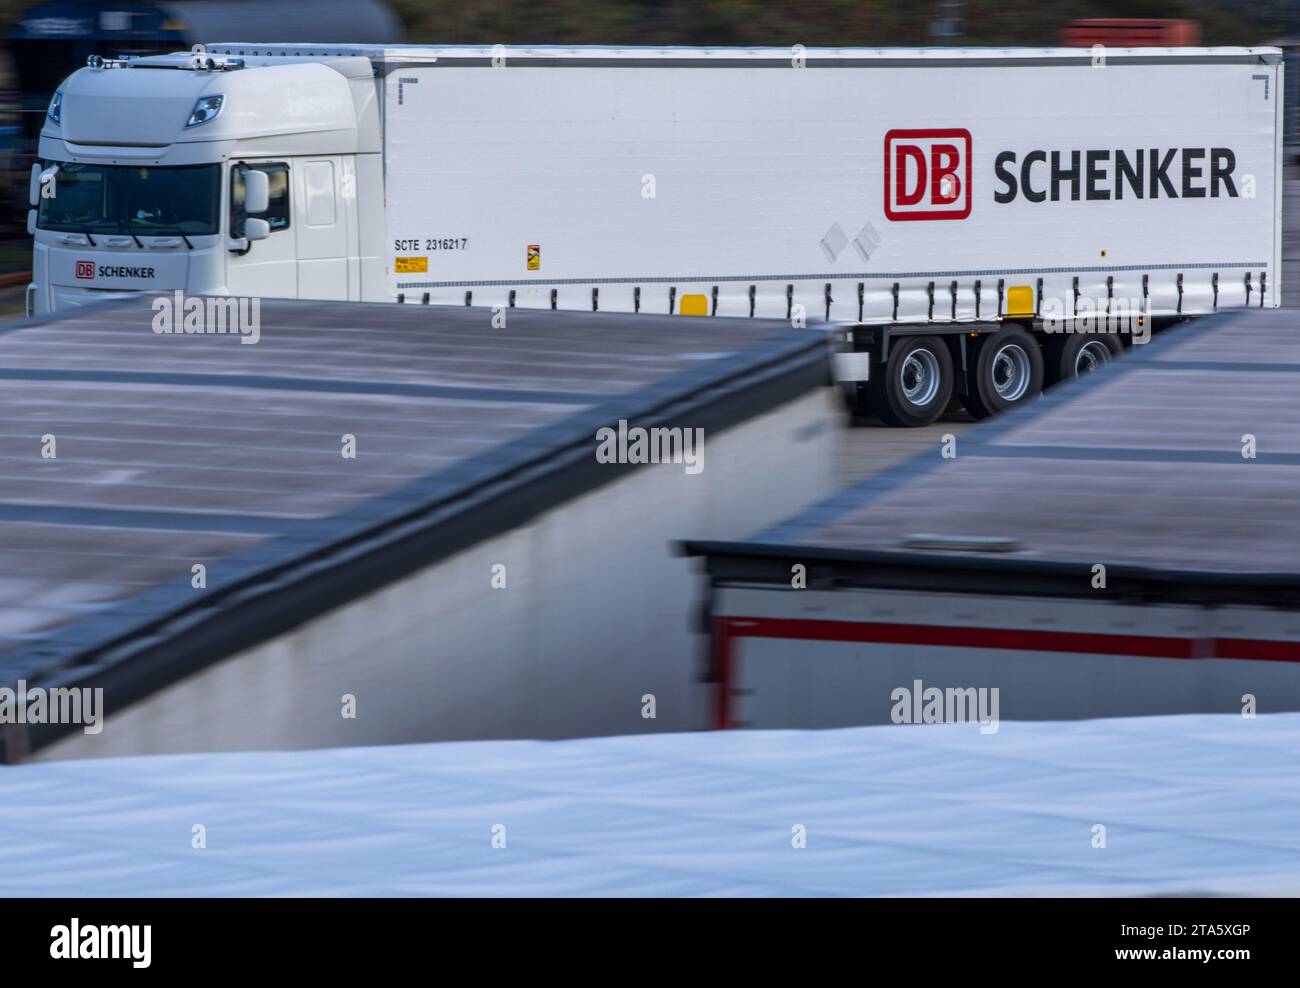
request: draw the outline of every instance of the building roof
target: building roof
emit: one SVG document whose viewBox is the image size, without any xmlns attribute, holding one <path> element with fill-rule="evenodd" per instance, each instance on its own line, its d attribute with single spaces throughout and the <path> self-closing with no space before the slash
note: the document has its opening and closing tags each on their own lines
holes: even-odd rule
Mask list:
<svg viewBox="0 0 1300 988">
<path fill-rule="evenodd" d="M 1004 579 L 1017 590 L 1093 592 L 1085 575 L 1102 562 L 1111 578 L 1128 573 L 1118 592 L 1175 588 L 1213 597 L 1234 593 L 1264 603 L 1263 593 L 1300 603 L 1300 358 L 1297 354 L 1300 312 L 1284 308 L 1227 312 L 1169 330 L 1096 374 L 1060 386 L 1029 405 L 991 420 L 955 438 L 955 457 L 946 459 L 940 445 L 883 474 L 877 474 L 744 543 L 692 543 L 690 551 L 717 559 L 715 571 L 736 579 L 759 578 L 767 559 L 821 559 L 837 577 L 886 584 L 902 575 L 955 591 Z M 788 563 L 771 571 L 788 583 Z M 1254 438 L 1253 456 L 1243 456 L 1247 436 Z"/>
<path fill-rule="evenodd" d="M 976 724 L 892 725 L 828 731 L 731 731 L 541 742 L 490 741 L 307 751 L 177 755 L 0 766 L 0 785 L 20 798 L 0 801 L 0 896 L 603 896 L 1300 895 L 1300 714 L 1270 714 L 1248 720 L 1236 714 L 1067 722 L 1002 722 L 996 734 L 982 734 Z M 205 826 L 209 850 L 193 850 L 188 837 L 197 820 Z M 1096 847 L 1097 824 L 1105 826 L 1106 850 Z"/>
<path fill-rule="evenodd" d="M 183 664 L 261 640 L 622 475 L 627 466 L 595 464 L 595 430 L 619 421 L 722 429 L 827 379 L 829 343 L 822 330 L 795 330 L 783 321 L 511 310 L 506 328 L 493 328 L 489 308 L 262 301 L 260 343 L 244 346 L 237 335 L 166 336 L 153 333 L 151 300 L 143 297 L 0 330 L 0 683 L 89 675 L 151 651 L 161 657 L 161 676 L 182 675 Z M 207 566 L 207 589 L 201 594 L 190 585 L 195 562 Z M 55 436 L 55 459 L 41 458 L 42 436 Z M 341 456 L 344 435 L 356 436 L 356 459 Z"/>
</svg>

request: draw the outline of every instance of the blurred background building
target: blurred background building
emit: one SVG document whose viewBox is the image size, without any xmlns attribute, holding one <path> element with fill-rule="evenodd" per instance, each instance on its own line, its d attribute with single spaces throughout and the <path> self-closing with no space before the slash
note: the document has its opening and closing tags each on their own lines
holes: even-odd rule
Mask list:
<svg viewBox="0 0 1300 988">
<path fill-rule="evenodd" d="M 1046 45 L 1058 43 L 1062 25 L 1071 20 L 1090 18 L 1154 18 L 1198 21 L 1205 45 L 1245 45 L 1300 30 L 1300 4 L 1293 0 L 943 0 L 593 0 L 549 0 L 544 4 L 522 0 L 391 0 L 411 40 L 437 39 L 445 42 L 778 45 L 801 43 L 807 45 Z"/>
</svg>

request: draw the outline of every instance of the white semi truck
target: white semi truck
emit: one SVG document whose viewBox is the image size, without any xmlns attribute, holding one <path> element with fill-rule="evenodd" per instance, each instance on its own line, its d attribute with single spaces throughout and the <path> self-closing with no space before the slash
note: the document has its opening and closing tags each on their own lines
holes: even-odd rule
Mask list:
<svg viewBox="0 0 1300 988">
<path fill-rule="evenodd" d="M 1234 306 L 1280 304 L 1282 59 L 1278 48 L 1079 50 L 650 49 L 264 45 L 230 44 L 166 56 L 94 60 L 65 81 L 52 100 L 30 189 L 35 253 L 29 308 L 37 314 L 139 290 L 277 297 L 830 320 L 844 324 L 853 345 L 837 365 L 848 394 L 894 425 L 932 422 L 956 396 L 977 418 L 1029 399 L 1050 381 L 1103 363 L 1154 324 Z"/>
</svg>

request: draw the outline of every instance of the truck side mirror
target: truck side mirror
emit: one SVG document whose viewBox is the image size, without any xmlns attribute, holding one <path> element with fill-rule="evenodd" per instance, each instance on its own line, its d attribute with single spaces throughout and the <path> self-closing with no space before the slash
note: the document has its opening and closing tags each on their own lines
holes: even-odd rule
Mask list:
<svg viewBox="0 0 1300 988">
<path fill-rule="evenodd" d="M 34 208 L 29 210 L 27 214 L 26 227 L 28 236 L 34 236 L 36 229 L 38 211 Z"/>
<path fill-rule="evenodd" d="M 269 222 L 263 219 L 250 217 L 245 220 L 244 227 L 244 238 L 250 242 L 257 241 L 265 239 L 269 236 L 271 231 Z"/>
<path fill-rule="evenodd" d="M 245 171 L 243 176 L 245 188 L 244 207 L 246 214 L 251 216 L 265 213 L 269 207 L 269 178 L 265 172 L 251 169 Z"/>
</svg>

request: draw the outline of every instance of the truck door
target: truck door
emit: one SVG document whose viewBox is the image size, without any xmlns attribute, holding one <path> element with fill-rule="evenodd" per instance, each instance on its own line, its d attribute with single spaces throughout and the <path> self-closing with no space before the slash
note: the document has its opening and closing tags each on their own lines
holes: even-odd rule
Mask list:
<svg viewBox="0 0 1300 988">
<path fill-rule="evenodd" d="M 304 298 L 346 300 L 349 296 L 348 239 L 346 216 L 340 196 L 341 159 L 334 157 L 303 159 L 297 163 L 295 180 L 296 198 L 302 205 L 299 222 L 296 227 L 299 297 Z"/>
<path fill-rule="evenodd" d="M 228 254 L 228 290 L 232 295 L 252 297 L 287 298 L 299 297 L 297 250 L 295 227 L 299 218 L 291 200 L 292 171 L 287 161 L 244 161 L 248 168 L 266 172 L 269 182 L 269 209 L 260 216 L 270 225 L 270 234 L 265 239 L 250 243 Z M 246 214 L 244 210 L 244 188 L 241 169 L 231 168 L 230 185 L 230 236 L 237 242 L 242 235 Z"/>
</svg>

